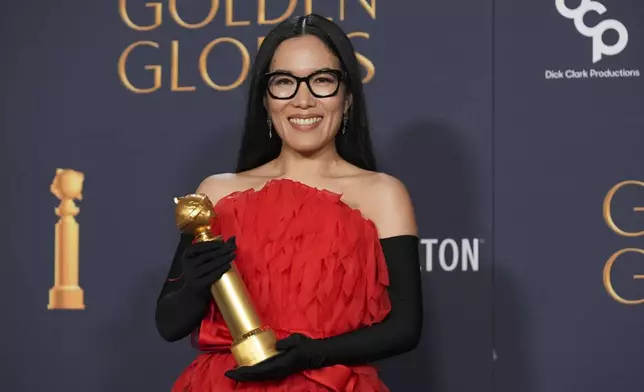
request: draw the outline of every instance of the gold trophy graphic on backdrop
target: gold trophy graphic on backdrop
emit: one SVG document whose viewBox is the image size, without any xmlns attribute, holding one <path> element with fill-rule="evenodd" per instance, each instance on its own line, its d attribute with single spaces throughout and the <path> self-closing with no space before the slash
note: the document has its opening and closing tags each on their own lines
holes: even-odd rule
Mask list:
<svg viewBox="0 0 644 392">
<path fill-rule="evenodd" d="M 235 262 L 232 262 L 230 270 L 211 286 L 211 292 L 229 330 L 233 340 L 231 351 L 236 362 L 240 366 L 250 366 L 263 361 L 279 353 L 275 348 L 276 338 L 273 329 L 263 328 L 246 287 L 236 267 Z M 175 219 L 177 227 L 183 232 L 193 234 L 198 242 L 213 241 L 222 241 L 221 236 L 214 236 L 210 229 L 210 225 L 215 216 L 212 203 L 205 194 L 197 193 L 174 199 L 176 205 L 175 212 Z"/>
<path fill-rule="evenodd" d="M 84 178 L 83 173 L 70 169 L 57 169 L 56 174 L 50 187 L 50 191 L 61 201 L 55 212 L 59 219 L 55 226 L 55 267 L 54 286 L 50 289 L 48 309 L 73 309 L 78 310 L 85 309 L 83 289 L 78 285 L 79 277 L 79 227 L 75 217 L 80 211 L 73 200 L 82 200 L 82 190 Z"/>
</svg>

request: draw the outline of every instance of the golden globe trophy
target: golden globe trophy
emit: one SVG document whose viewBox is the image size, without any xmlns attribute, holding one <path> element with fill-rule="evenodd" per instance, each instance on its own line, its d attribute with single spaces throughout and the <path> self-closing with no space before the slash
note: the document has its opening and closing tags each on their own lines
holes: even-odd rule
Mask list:
<svg viewBox="0 0 644 392">
<path fill-rule="evenodd" d="M 58 169 L 49 190 L 62 202 L 54 211 L 60 218 L 55 225 L 55 262 L 54 285 L 49 291 L 49 298 L 48 309 L 70 309 L 81 310 L 85 309 L 84 298 L 84 291 L 79 285 L 79 225 L 75 218 L 81 210 L 74 204 L 74 199 L 82 201 L 82 193 L 84 178 L 84 173 L 71 169 Z"/>
<path fill-rule="evenodd" d="M 279 353 L 275 348 L 276 338 L 274 331 L 262 326 L 244 282 L 241 278 L 234 262 L 229 270 L 211 286 L 211 292 L 229 330 L 233 340 L 231 351 L 234 358 L 239 366 L 250 366 L 263 361 Z M 215 216 L 212 203 L 205 194 L 197 193 L 174 199 L 176 205 L 175 212 L 175 219 L 177 227 L 184 233 L 192 234 L 198 242 L 213 241 L 222 241 L 221 236 L 214 236 L 210 229 L 210 225 Z"/>
</svg>

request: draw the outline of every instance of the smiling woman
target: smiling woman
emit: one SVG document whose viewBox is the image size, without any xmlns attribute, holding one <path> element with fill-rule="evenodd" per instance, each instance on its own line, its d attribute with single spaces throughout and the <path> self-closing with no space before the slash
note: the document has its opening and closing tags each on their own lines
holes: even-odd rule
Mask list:
<svg viewBox="0 0 644 392">
<path fill-rule="evenodd" d="M 236 173 L 209 175 L 196 190 L 207 195 L 214 204 L 216 218 L 211 230 L 226 241 L 194 243 L 192 236 L 182 236 L 158 301 L 156 316 L 158 330 L 165 340 L 176 341 L 192 333 L 194 345 L 202 351 L 176 382 L 172 391 L 278 391 L 305 392 L 340 391 L 371 392 L 388 390 L 370 362 L 398 355 L 415 348 L 419 340 L 423 315 L 421 294 L 417 231 L 412 204 L 404 185 L 392 176 L 377 172 L 371 145 L 366 108 L 356 55 L 348 38 L 337 25 L 321 16 L 311 15 L 291 19 L 277 26 L 264 40 L 253 66 L 245 128 Z M 255 365 L 237 367 L 231 352 L 232 338 L 208 288 L 229 270 L 233 259 L 255 305 L 260 319 L 277 334 L 279 354 Z"/>
<path fill-rule="evenodd" d="M 344 74 L 338 59 L 319 38 L 311 35 L 305 35 L 284 42 L 276 51 L 270 66 L 270 71 L 266 75 L 268 93 L 271 99 L 265 98 L 264 104 L 268 112 L 268 121 L 282 140 L 284 149 L 294 149 L 300 151 L 318 150 L 321 145 L 327 145 L 334 139 L 342 121 L 347 115 L 351 101 L 351 95 L 340 82 Z M 300 88 L 303 84 L 307 88 Z"/>
<path fill-rule="evenodd" d="M 307 151 L 315 151 L 317 147 L 331 147 L 330 141 L 334 141 L 336 150 L 349 163 L 366 170 L 376 170 L 375 158 L 372 153 L 368 119 L 363 92 L 359 65 L 351 42 L 338 26 L 325 18 L 315 15 L 291 19 L 279 25 L 266 36 L 257 55 L 251 79 L 245 131 L 237 167 L 238 172 L 255 168 L 276 158 L 281 153 L 289 154 L 289 150 L 302 148 Z M 318 121 L 315 132 L 304 134 L 297 132 L 298 118 L 308 121 Z M 343 138 L 334 138 L 339 130 Z M 277 133 L 278 138 L 273 138 L 273 133 Z"/>
</svg>

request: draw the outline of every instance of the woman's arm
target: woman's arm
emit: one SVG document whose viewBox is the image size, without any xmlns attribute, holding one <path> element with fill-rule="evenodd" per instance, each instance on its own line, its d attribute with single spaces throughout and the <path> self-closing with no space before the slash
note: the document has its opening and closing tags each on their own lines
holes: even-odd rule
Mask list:
<svg viewBox="0 0 644 392">
<path fill-rule="evenodd" d="M 192 241 L 192 235 L 182 234 L 174 254 L 168 275 L 157 300 L 155 318 L 157 330 L 164 340 L 171 342 L 179 340 L 187 336 L 198 326 L 208 307 L 209 299 L 206 295 L 200 295 L 189 289 L 185 284 L 185 278 L 182 266 L 182 257 L 185 251 Z"/>
<path fill-rule="evenodd" d="M 338 364 L 349 365 L 358 365 L 387 358 L 407 352 L 415 348 L 419 342 L 423 324 L 423 312 L 418 247 L 418 237 L 411 235 L 401 235 L 382 239 L 381 242 L 389 270 L 390 284 L 388 291 L 391 301 L 391 311 L 382 322 L 340 335 L 311 342 L 311 351 L 313 355 L 313 367 L 320 367 Z"/>
<path fill-rule="evenodd" d="M 187 336 L 199 325 L 207 310 L 211 299 L 210 286 L 224 274 L 230 267 L 230 262 L 234 259 L 235 243 L 235 238 L 231 237 L 226 243 L 218 241 L 192 244 L 193 235 L 187 234 L 182 234 L 176 249 L 167 278 L 163 285 L 157 301 L 155 316 L 157 330 L 164 340 L 172 342 L 179 340 Z M 212 203 L 216 203 L 221 194 L 227 190 L 227 183 L 221 180 L 227 175 L 213 175 L 202 181 L 196 192 L 208 195 Z"/>
</svg>

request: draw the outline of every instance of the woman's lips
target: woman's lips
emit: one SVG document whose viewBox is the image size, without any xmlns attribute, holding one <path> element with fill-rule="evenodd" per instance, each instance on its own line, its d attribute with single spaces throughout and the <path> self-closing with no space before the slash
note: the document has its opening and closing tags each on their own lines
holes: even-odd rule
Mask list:
<svg viewBox="0 0 644 392">
<path fill-rule="evenodd" d="M 323 117 L 321 116 L 294 116 L 287 118 L 289 122 L 294 129 L 302 131 L 308 131 L 316 128 L 320 124 Z"/>
</svg>

